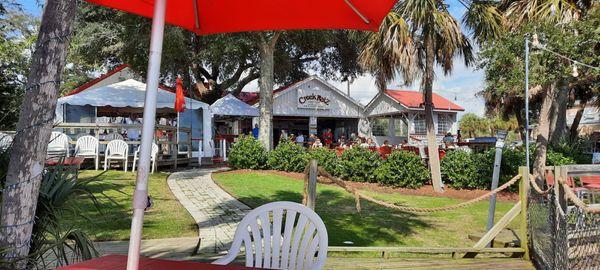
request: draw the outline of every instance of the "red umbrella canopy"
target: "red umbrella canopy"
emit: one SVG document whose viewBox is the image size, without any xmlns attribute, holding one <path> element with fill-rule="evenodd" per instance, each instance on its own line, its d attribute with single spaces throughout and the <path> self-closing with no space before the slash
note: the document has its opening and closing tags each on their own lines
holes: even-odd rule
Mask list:
<svg viewBox="0 0 600 270">
<path fill-rule="evenodd" d="M 168 0 L 166 10 L 166 22 L 192 31 L 200 35 L 236 32 L 273 30 L 328 29 L 349 29 L 377 31 L 381 22 L 397 0 L 244 0 Z M 154 0 L 86 0 L 92 3 L 151 18 L 153 14 Z"/>
</svg>

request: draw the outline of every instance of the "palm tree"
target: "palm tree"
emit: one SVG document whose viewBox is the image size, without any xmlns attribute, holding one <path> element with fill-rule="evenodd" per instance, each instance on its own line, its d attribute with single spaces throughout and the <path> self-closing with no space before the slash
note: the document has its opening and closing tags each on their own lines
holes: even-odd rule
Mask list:
<svg viewBox="0 0 600 270">
<path fill-rule="evenodd" d="M 434 75 L 434 67 L 436 63 L 442 67 L 444 73 L 448 75 L 452 71 L 455 57 L 462 57 L 466 65 L 470 65 L 473 60 L 472 46 L 468 38 L 462 31 L 459 23 L 448 11 L 448 7 L 442 0 L 405 0 L 397 5 L 382 25 L 379 32 L 372 34 L 367 38 L 360 60 L 366 71 L 374 72 L 379 88 L 383 89 L 387 83 L 395 77 L 396 73 L 402 74 L 405 84 L 411 84 L 416 77 L 421 77 L 421 89 L 423 95 L 427 133 L 428 151 L 434 191 L 442 192 L 442 185 L 438 149 L 433 118 L 432 92 Z M 486 2 L 462 3 L 469 8 L 464 19 L 464 23 L 473 30 L 473 34 L 476 39 L 486 39 L 496 37 L 501 31 L 502 17 L 494 4 Z"/>
</svg>

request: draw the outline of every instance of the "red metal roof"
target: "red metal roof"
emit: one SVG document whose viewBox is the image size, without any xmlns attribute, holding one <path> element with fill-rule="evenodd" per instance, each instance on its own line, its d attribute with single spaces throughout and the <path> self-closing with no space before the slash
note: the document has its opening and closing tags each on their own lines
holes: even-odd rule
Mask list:
<svg viewBox="0 0 600 270">
<path fill-rule="evenodd" d="M 240 92 L 238 98 L 244 102 L 250 105 L 252 105 L 256 104 L 259 100 L 259 92 Z M 275 94 L 285 90 L 297 84 L 306 80 L 306 79 L 281 87 L 277 89 L 273 90 L 273 94 Z"/>
<path fill-rule="evenodd" d="M 422 108 L 423 100 L 423 94 L 417 91 L 403 90 L 386 90 L 385 93 L 400 104 L 405 106 L 409 108 Z M 460 106 L 437 94 L 433 92 L 433 99 L 434 109 L 443 110 L 465 111 L 465 109 Z"/>
</svg>

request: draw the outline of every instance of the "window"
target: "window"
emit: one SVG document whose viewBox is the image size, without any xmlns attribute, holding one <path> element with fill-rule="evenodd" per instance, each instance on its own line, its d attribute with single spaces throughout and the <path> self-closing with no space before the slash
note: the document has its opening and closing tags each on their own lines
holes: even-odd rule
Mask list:
<svg viewBox="0 0 600 270">
<path fill-rule="evenodd" d="M 404 119 L 400 118 L 395 118 L 394 121 L 394 136 L 407 136 L 408 132 L 408 126 Z"/>
<path fill-rule="evenodd" d="M 450 131 L 451 127 L 452 127 L 452 123 L 450 119 L 450 115 L 442 114 L 438 114 L 438 123 L 437 130 L 438 134 L 445 134 Z"/>
<path fill-rule="evenodd" d="M 372 134 L 375 136 L 388 136 L 389 123 L 389 119 L 383 118 L 376 118 L 371 122 L 371 126 Z"/>
<path fill-rule="evenodd" d="M 414 120 L 414 129 L 416 134 L 426 134 L 426 125 L 424 115 L 420 114 L 416 116 Z"/>
<path fill-rule="evenodd" d="M 96 112 L 94 107 L 87 105 L 83 106 L 73 105 L 68 105 L 67 103 L 65 110 L 65 122 L 70 123 L 94 123 L 96 120 Z"/>
</svg>

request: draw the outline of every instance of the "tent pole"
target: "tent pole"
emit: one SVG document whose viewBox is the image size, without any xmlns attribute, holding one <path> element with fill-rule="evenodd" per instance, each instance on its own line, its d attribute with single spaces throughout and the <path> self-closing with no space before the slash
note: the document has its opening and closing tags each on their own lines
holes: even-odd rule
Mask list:
<svg viewBox="0 0 600 270">
<path fill-rule="evenodd" d="M 137 270 L 139 265 L 140 250 L 144 213 L 147 203 L 148 191 L 148 179 L 150 168 L 150 159 L 155 127 L 156 109 L 157 97 L 163 40 L 166 6 L 166 0 L 154 0 L 154 12 L 152 24 L 150 50 L 149 55 L 146 90 L 140 153 L 139 164 L 139 168 L 136 179 L 136 188 L 133 199 L 133 213 L 127 263 L 127 270 Z"/>
</svg>

